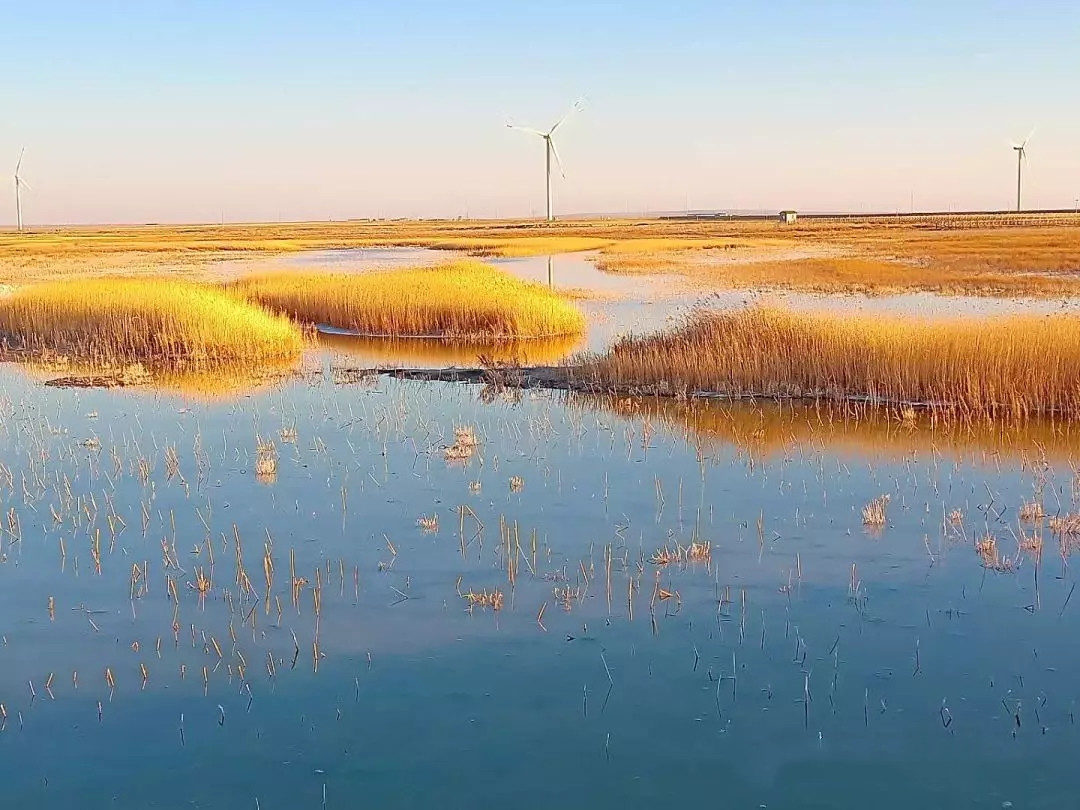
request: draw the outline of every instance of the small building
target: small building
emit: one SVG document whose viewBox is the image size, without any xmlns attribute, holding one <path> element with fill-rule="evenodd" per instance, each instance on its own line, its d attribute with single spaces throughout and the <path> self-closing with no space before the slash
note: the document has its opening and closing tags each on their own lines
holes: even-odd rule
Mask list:
<svg viewBox="0 0 1080 810">
<path fill-rule="evenodd" d="M 797 218 L 797 212 L 794 210 L 784 210 L 779 212 L 779 222 L 783 224 L 791 224 L 796 222 Z"/>
</svg>

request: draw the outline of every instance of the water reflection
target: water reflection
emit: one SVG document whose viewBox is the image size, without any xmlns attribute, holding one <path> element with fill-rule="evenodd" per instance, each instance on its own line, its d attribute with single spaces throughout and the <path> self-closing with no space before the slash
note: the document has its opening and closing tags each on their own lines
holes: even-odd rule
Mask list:
<svg viewBox="0 0 1080 810">
<path fill-rule="evenodd" d="M 53 388 L 85 388 L 122 389 L 140 392 L 166 393 L 210 402 L 230 399 L 268 389 L 300 374 L 303 361 L 287 361 L 255 365 L 215 364 L 153 366 L 136 363 L 124 365 L 98 365 L 61 358 L 42 358 L 20 357 L 6 359 L 30 378 Z"/>
<path fill-rule="evenodd" d="M 598 410 L 674 432 L 702 450 L 733 446 L 758 457 L 779 457 L 807 450 L 899 457 L 915 453 L 981 456 L 987 462 L 1049 458 L 1064 459 L 1080 456 L 1080 427 L 1076 423 L 1032 420 L 1012 425 L 988 420 L 948 424 L 911 409 L 882 408 L 855 404 L 758 401 L 735 401 L 715 399 L 680 400 L 650 397 L 621 397 L 605 394 L 568 393 L 568 402 L 574 407 Z"/>
<path fill-rule="evenodd" d="M 477 367 L 480 356 L 496 362 L 526 365 L 557 365 L 584 347 L 584 340 L 578 336 L 490 343 L 465 343 L 439 339 L 375 338 L 319 331 L 318 336 L 319 345 L 334 354 L 346 355 L 372 367 L 413 367 L 418 368 Z"/>
</svg>

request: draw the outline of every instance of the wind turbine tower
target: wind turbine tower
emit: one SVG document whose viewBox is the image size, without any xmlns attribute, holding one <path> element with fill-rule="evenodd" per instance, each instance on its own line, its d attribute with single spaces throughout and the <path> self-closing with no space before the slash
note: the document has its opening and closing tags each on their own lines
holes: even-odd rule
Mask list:
<svg viewBox="0 0 1080 810">
<path fill-rule="evenodd" d="M 1016 208 L 1018 213 L 1022 211 L 1022 199 L 1021 195 L 1022 189 L 1022 170 L 1023 162 L 1026 158 L 1026 149 L 1027 145 L 1035 131 L 1034 128 L 1023 141 L 1018 144 L 1016 143 L 1011 144 L 1012 148 L 1017 154 L 1017 197 Z"/>
<path fill-rule="evenodd" d="M 30 190 L 29 186 L 22 178 L 19 173 L 25 150 L 25 146 L 21 151 L 15 169 L 14 176 L 17 224 L 17 228 L 19 232 L 23 232 L 23 223 L 21 203 L 21 193 L 22 189 Z"/>
<path fill-rule="evenodd" d="M 521 127 L 507 122 L 507 127 L 527 132 L 541 137 L 545 143 L 545 179 L 546 201 L 546 220 L 551 223 L 554 219 L 552 201 L 551 171 L 553 157 L 558 167 L 561 175 L 565 180 L 565 173 L 553 140 L 554 133 L 573 113 L 583 109 L 583 100 L 578 100 L 564 116 L 560 119 L 546 132 L 527 127 Z"/>
</svg>

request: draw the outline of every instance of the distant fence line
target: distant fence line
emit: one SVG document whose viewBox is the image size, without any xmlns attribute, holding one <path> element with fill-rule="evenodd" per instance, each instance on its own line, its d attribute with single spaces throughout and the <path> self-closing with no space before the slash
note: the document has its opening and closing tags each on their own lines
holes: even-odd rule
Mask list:
<svg viewBox="0 0 1080 810">
<path fill-rule="evenodd" d="M 950 213 L 851 215 L 810 215 L 804 218 L 818 222 L 844 222 L 874 225 L 900 224 L 922 226 L 937 229 L 973 229 L 993 227 L 1018 227 L 1080 225 L 1080 214 L 1072 211 L 1021 213 Z"/>
<path fill-rule="evenodd" d="M 875 225 L 901 224 L 938 229 L 970 229 L 994 227 L 1018 227 L 1080 225 L 1080 212 L 1073 209 L 1062 209 L 1031 212 L 949 212 L 897 213 L 799 213 L 797 222 L 840 223 Z M 756 214 L 661 216 L 661 220 L 700 221 L 705 222 L 770 221 L 778 219 L 776 214 Z"/>
</svg>

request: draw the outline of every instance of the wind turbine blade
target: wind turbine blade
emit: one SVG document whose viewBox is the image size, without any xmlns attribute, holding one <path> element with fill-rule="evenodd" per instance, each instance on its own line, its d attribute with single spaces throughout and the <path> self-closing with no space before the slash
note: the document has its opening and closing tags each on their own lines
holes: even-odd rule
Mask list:
<svg viewBox="0 0 1080 810">
<path fill-rule="evenodd" d="M 508 122 L 506 125 L 509 128 L 529 133 L 542 137 L 547 137 L 547 134 L 536 129 L 528 127 L 518 126 Z"/>
<path fill-rule="evenodd" d="M 1026 147 L 1027 144 L 1036 132 L 1037 127 L 1033 127 L 1027 136 L 1022 142 L 1022 146 Z"/>
<path fill-rule="evenodd" d="M 23 188 L 28 191 L 32 190 L 28 183 L 20 177 L 16 177 L 16 182 Z"/>
<path fill-rule="evenodd" d="M 582 110 L 584 105 L 584 99 L 578 99 L 570 108 L 556 123 L 547 133 L 550 136 L 573 114 Z"/>
<path fill-rule="evenodd" d="M 555 146 L 554 140 L 549 137 L 548 139 L 552 153 L 554 157 L 562 178 L 565 180 L 566 176 L 564 168 Z"/>
<path fill-rule="evenodd" d="M 25 153 L 25 147 L 23 147 L 20 152 L 19 156 L 15 170 L 15 174 L 17 175 L 21 166 L 22 161 Z"/>
</svg>

